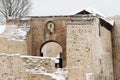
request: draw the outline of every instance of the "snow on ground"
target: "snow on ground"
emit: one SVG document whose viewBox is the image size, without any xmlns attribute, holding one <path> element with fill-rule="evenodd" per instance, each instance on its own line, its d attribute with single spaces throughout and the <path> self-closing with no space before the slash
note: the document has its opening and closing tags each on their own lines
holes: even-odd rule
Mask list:
<svg viewBox="0 0 120 80">
<path fill-rule="evenodd" d="M 54 78 L 57 80 L 66 80 L 67 75 L 67 71 L 66 71 L 61 68 L 59 68 L 56 70 L 57 71 L 53 73 L 52 76 Z"/>
<path fill-rule="evenodd" d="M 23 26 L 18 26 L 12 33 L 12 39 L 15 40 L 25 40 L 26 38 L 27 33 L 30 29 L 30 26 L 29 25 L 25 26 L 27 25 L 21 25 Z"/>
<path fill-rule="evenodd" d="M 26 36 L 28 32 L 30 29 L 30 25 L 26 24 L 23 24 L 19 25 L 9 25 L 3 26 L 5 25 L 0 25 L 0 37 L 5 38 L 9 40 L 11 40 L 22 41 L 26 39 Z"/>
<path fill-rule="evenodd" d="M 5 25 L 0 25 L 0 33 L 1 35 L 4 31 L 6 27 Z"/>
</svg>

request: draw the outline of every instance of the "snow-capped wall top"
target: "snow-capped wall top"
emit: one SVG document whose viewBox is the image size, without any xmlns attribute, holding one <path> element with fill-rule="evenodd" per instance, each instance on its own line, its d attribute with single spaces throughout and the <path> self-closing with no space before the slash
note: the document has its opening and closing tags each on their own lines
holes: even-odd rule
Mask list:
<svg viewBox="0 0 120 80">
<path fill-rule="evenodd" d="M 108 20 L 104 18 L 100 18 L 107 22 L 112 26 L 114 26 L 115 20 Z"/>
<path fill-rule="evenodd" d="M 81 10 L 79 10 L 81 11 L 77 13 L 74 15 L 87 14 L 93 14 L 91 15 L 96 16 L 106 22 L 112 26 L 114 26 L 114 20 L 110 21 L 106 20 L 104 15 L 102 14 L 98 11 L 92 8 L 85 8 Z"/>
</svg>

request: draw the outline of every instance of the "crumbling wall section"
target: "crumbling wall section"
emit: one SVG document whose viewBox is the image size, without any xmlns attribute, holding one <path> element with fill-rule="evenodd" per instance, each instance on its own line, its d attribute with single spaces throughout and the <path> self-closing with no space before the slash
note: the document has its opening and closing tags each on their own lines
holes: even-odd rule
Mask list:
<svg viewBox="0 0 120 80">
<path fill-rule="evenodd" d="M 20 55 L 15 54 L 17 55 L 5 54 L 0 54 L 0 79 L 3 80 L 27 80 L 27 74 L 26 74 L 24 66 L 21 58 Z"/>
<path fill-rule="evenodd" d="M 9 54 L 1 53 L 0 56 L 0 79 L 3 80 L 42 80 L 40 79 L 45 80 L 56 80 L 50 75 L 54 72 L 55 68 L 54 63 L 54 59 L 48 58 L 43 58 L 31 56 L 22 56 L 18 54 Z"/>
</svg>

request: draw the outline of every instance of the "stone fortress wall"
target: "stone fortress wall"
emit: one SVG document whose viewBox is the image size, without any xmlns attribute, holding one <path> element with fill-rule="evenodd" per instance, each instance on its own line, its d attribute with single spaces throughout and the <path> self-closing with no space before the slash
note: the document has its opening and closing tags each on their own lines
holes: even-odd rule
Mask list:
<svg viewBox="0 0 120 80">
<path fill-rule="evenodd" d="M 110 22 L 105 19 L 95 15 L 91 14 L 90 13 L 83 10 L 79 13 L 75 15 L 63 16 L 58 16 L 36 17 L 32 17 L 26 20 L 27 19 L 20 20 L 20 22 L 14 24 L 13 21 L 8 22 L 6 28 L 5 32 L 3 32 L 0 36 L 0 40 L 1 44 L 0 47 L 1 67 L 1 71 L 0 76 L 1 74 L 1 80 L 60 80 L 57 78 L 61 78 L 61 80 L 114 80 L 113 77 L 116 80 L 120 78 L 119 72 L 118 72 L 120 67 L 119 66 L 119 17 L 115 18 L 111 18 L 107 20 L 114 19 L 115 19 L 115 24 L 113 28 L 113 26 Z M 54 50 L 53 55 L 50 52 L 51 56 L 45 57 L 38 57 L 41 55 L 42 47 L 49 42 L 54 42 L 60 45 L 62 49 L 63 68 L 61 69 L 57 68 L 56 70 L 55 65 L 55 56 L 53 59 L 53 56 L 58 54 L 60 53 L 54 54 L 54 52 L 58 52 Z M 55 25 L 54 29 L 52 34 L 48 29 L 46 23 L 50 21 L 52 21 Z M 48 45 L 46 49 L 50 47 L 52 45 Z M 17 55 L 18 52 L 21 55 Z M 7 53 L 8 54 L 3 54 L 3 53 Z M 112 42 L 111 40 L 112 37 Z M 12 54 L 15 53 L 14 55 Z"/>
</svg>

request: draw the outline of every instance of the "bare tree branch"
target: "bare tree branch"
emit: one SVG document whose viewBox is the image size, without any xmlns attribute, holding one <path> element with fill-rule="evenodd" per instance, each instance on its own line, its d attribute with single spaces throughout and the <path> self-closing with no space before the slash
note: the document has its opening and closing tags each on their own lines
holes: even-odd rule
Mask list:
<svg viewBox="0 0 120 80">
<path fill-rule="evenodd" d="M 0 17 L 2 14 L 2 17 L 6 19 L 6 20 L 10 18 L 13 19 L 19 18 L 18 19 L 24 16 L 28 15 L 31 8 L 31 0 L 0 0 Z"/>
</svg>

